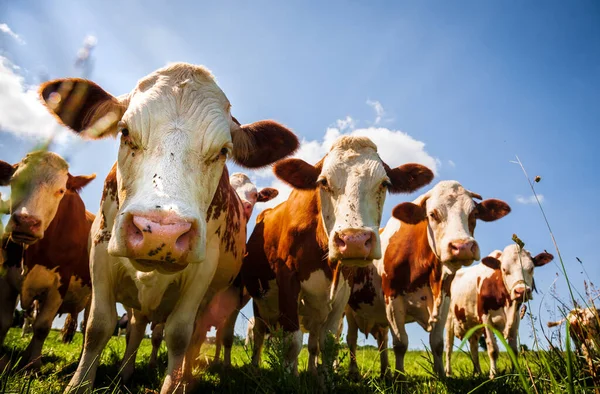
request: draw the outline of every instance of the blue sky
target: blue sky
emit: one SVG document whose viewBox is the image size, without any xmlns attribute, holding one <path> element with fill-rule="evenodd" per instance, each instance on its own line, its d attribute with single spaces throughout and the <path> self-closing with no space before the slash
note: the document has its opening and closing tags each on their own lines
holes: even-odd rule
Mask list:
<svg viewBox="0 0 600 394">
<path fill-rule="evenodd" d="M 600 212 L 586 203 L 599 192 L 597 151 L 600 147 L 600 4 L 594 1 L 500 2 L 433 2 L 381 2 L 331 1 L 327 2 L 241 1 L 215 4 L 148 1 L 52 1 L 35 3 L 1 2 L 0 21 L 10 29 L 0 29 L 0 54 L 4 67 L 0 87 L 12 82 L 14 98 L 0 88 L 0 147 L 4 161 L 17 162 L 35 143 L 31 136 L 41 133 L 44 118 L 25 97 L 43 77 L 53 78 L 80 74 L 73 63 L 86 35 L 96 36 L 91 78 L 115 95 L 128 92 L 141 77 L 173 60 L 202 64 L 211 69 L 233 106 L 232 112 L 243 123 L 271 117 L 291 127 L 307 144 L 303 149 L 305 158 L 318 158 L 326 145 L 324 134 L 334 127 L 340 132 L 390 133 L 400 141 L 385 147 L 381 156 L 395 166 L 413 158 L 436 162 L 437 180 L 454 179 L 486 198 L 502 198 L 514 208 L 510 215 L 495 223 L 479 223 L 476 233 L 483 254 L 505 247 L 516 232 L 534 255 L 545 249 L 557 255 L 537 205 L 518 202 L 530 200 L 531 191 L 519 167 L 509 162 L 518 154 L 531 176 L 540 175 L 543 181 L 536 185 L 574 285 L 583 294 L 583 269 L 574 257 L 580 257 L 591 280 L 600 281 L 595 244 L 600 238 Z M 89 210 L 97 212 L 103 180 L 116 157 L 117 143 L 113 140 L 90 143 L 67 139 L 53 147 L 70 161 L 72 174 L 98 173 L 98 179 L 81 192 Z M 533 311 L 541 311 L 540 323 L 545 324 L 556 305 L 548 292 L 560 268 L 554 263 L 535 271 L 539 292 L 532 304 Z M 427 334 L 415 324 L 409 326 L 410 348 L 428 343 Z M 388 196 L 384 214 L 384 224 L 395 204 L 417 196 Z M 250 174 L 260 186 L 279 185 L 263 173 Z M 568 295 L 563 275 L 558 275 L 557 293 L 563 300 Z M 529 324 L 522 324 L 521 339 L 530 345 Z M 15 89 L 15 80 L 22 86 L 21 97 Z M 246 323 L 240 318 L 238 330 L 242 333 Z M 351 127 L 337 122 L 351 118 Z M 12 107 L 21 98 L 25 104 Z"/>
</svg>

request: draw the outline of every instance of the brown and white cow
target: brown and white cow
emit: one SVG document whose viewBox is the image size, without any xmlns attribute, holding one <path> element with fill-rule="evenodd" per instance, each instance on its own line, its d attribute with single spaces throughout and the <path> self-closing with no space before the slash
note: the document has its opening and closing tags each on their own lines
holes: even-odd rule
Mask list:
<svg viewBox="0 0 600 394">
<path fill-rule="evenodd" d="M 482 199 L 479 195 L 469 191 L 456 181 L 441 181 L 430 190 L 413 201 L 397 205 L 393 210 L 392 215 L 381 235 L 382 245 L 384 252 L 383 257 L 374 262 L 377 272 L 382 276 L 382 287 L 388 321 L 392 330 L 396 369 L 400 373 L 404 373 L 404 356 L 408 348 L 408 338 L 404 325 L 415 321 L 430 333 L 430 344 L 434 359 L 434 372 L 443 377 L 443 332 L 449 305 L 450 285 L 455 273 L 460 267 L 469 265 L 480 258 L 479 247 L 473 235 L 477 220 L 494 221 L 510 213 L 510 207 L 503 201 L 491 199 L 477 203 L 473 199 Z"/>
<path fill-rule="evenodd" d="M 598 358 L 600 355 L 600 309 L 594 307 L 578 308 L 571 310 L 566 317 L 558 321 L 547 323 L 548 327 L 554 327 L 559 326 L 568 320 L 570 336 L 573 340 L 576 351 L 583 356 L 587 363 L 591 374 L 594 379 L 598 379 L 600 373 L 600 369 L 598 365 Z"/>
<path fill-rule="evenodd" d="M 9 275 L 16 275 L 9 281 L 11 297 L 19 293 L 22 310 L 33 311 L 35 299 L 39 304 L 39 310 L 33 322 L 33 337 L 22 360 L 38 368 L 41 364 L 41 350 L 56 315 L 66 313 L 77 314 L 90 302 L 91 286 L 89 269 L 88 236 L 94 215 L 86 211 L 83 201 L 77 192 L 96 176 L 72 176 L 68 171 L 68 164 L 63 158 L 53 152 L 37 151 L 28 154 L 22 161 L 12 166 L 5 162 L 0 161 L 3 176 L 0 180 L 0 185 L 11 185 L 11 215 L 5 230 L 5 250 L 23 249 L 22 256 L 12 252 L 5 265 L 9 266 Z M 2 299 L 2 308 L 9 310 L 12 319 L 15 303 L 15 299 Z M 4 329 L 0 335 L 3 340 L 5 333 Z M 17 273 L 21 274 L 17 281 Z"/>
<path fill-rule="evenodd" d="M 94 379 L 100 354 L 114 330 L 117 302 L 140 311 L 139 317 L 145 321 L 164 322 L 169 362 L 161 392 L 185 391 L 187 378 L 184 374 L 184 358 L 194 327 L 194 318 L 209 289 L 219 290 L 229 285 L 238 273 L 245 250 L 245 232 L 243 206 L 230 184 L 225 162 L 231 157 L 240 165 L 250 168 L 266 166 L 294 152 L 298 146 L 297 137 L 288 129 L 273 121 L 263 121 L 241 126 L 231 115 L 231 105 L 207 68 L 184 63 L 173 63 L 141 79 L 130 93 L 115 98 L 91 81 L 72 78 L 47 82 L 41 86 L 41 94 L 48 108 L 64 124 L 85 137 L 94 138 L 114 137 L 121 134 L 117 162 L 106 179 L 100 210 L 92 228 L 91 267 L 93 289 L 91 309 L 82 358 L 67 390 L 89 390 Z"/>
<path fill-rule="evenodd" d="M 233 330 L 237 313 L 231 315 L 232 309 L 238 311 L 246 305 L 250 298 L 247 294 L 239 284 L 240 278 L 239 273 L 232 285 L 235 292 L 240 292 L 239 297 L 232 297 L 230 291 L 223 291 L 217 294 L 207 307 L 202 310 L 203 314 L 197 323 L 203 326 L 207 332 L 211 326 L 217 327 L 216 348 L 214 362 L 219 362 L 222 345 L 225 337 L 226 342 L 224 360 L 226 366 L 231 364 L 231 349 L 233 342 Z M 256 202 L 267 202 L 278 196 L 278 190 L 270 187 L 262 188 L 259 192 L 248 176 L 243 173 L 234 173 L 229 177 L 230 184 L 242 202 L 246 219 L 246 223 L 251 216 Z M 151 329 L 152 333 L 151 337 L 152 349 L 149 361 L 151 367 L 156 366 L 159 347 L 163 339 L 164 323 L 153 323 Z M 125 383 L 130 380 L 134 370 L 134 363 L 137 349 L 134 350 L 128 340 L 127 348 L 121 369 L 121 375 Z M 136 312 L 129 308 L 127 312 L 132 322 L 131 329 L 136 330 L 135 324 L 139 324 L 138 318 L 132 317 Z M 197 338 L 192 338 L 201 344 L 204 337 L 198 332 Z M 199 353 L 192 356 L 195 361 L 199 355 L 200 347 L 196 343 L 195 350 Z M 225 320 L 233 318 L 232 324 L 225 324 L 231 320 Z M 199 326 L 197 331 L 203 330 Z M 195 367 L 197 362 L 192 362 Z M 223 335 L 225 330 L 227 334 Z"/>
<path fill-rule="evenodd" d="M 485 333 L 487 348 L 490 359 L 490 379 L 496 375 L 496 364 L 498 356 L 498 347 L 492 327 L 500 331 L 509 344 L 514 354 L 518 354 L 517 344 L 520 321 L 519 311 L 523 303 L 532 299 L 532 292 L 535 288 L 533 275 L 535 267 L 540 267 L 552 261 L 553 255 L 543 252 L 534 257 L 526 250 L 515 243 L 506 247 L 503 251 L 497 250 L 482 259 L 481 263 L 458 271 L 451 285 L 451 297 L 446 329 L 446 376 L 452 376 L 451 358 L 454 338 L 464 339 L 468 331 L 479 324 L 487 324 L 485 328 L 473 334 L 469 339 L 470 349 L 475 373 L 481 373 L 478 349 L 478 341 L 482 333 Z"/>
<path fill-rule="evenodd" d="M 287 159 L 274 165 L 274 174 L 294 188 L 288 200 L 274 208 L 261 212 L 247 246 L 247 252 L 242 269 L 243 282 L 254 301 L 255 314 L 253 364 L 258 365 L 267 327 L 281 327 L 290 343 L 285 363 L 297 374 L 297 357 L 302 345 L 302 330 L 309 332 L 309 371 L 316 371 L 318 355 L 328 333 L 335 335 L 350 295 L 347 269 L 369 265 L 373 259 L 382 257 L 378 232 L 386 193 L 411 192 L 429 183 L 434 174 L 423 165 L 409 164 L 392 169 L 379 158 L 376 145 L 366 137 L 344 136 L 337 140 L 323 159 L 314 166 L 299 159 Z"/>
</svg>

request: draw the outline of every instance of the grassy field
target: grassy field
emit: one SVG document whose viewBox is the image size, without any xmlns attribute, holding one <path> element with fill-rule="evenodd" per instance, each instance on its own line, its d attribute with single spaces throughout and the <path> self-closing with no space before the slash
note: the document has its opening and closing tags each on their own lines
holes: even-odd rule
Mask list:
<svg viewBox="0 0 600 394">
<path fill-rule="evenodd" d="M 379 359 L 377 350 L 372 347 L 364 347 L 358 350 L 358 362 L 361 369 L 361 378 L 350 380 L 347 373 L 349 361 L 347 349 L 342 347 L 339 354 L 341 366 L 335 374 L 323 373 L 320 379 L 305 372 L 307 363 L 307 349 L 303 348 L 300 358 L 300 376 L 297 378 L 283 372 L 273 348 L 265 350 L 262 367 L 258 370 L 249 365 L 249 351 L 243 345 L 234 346 L 233 357 L 234 368 L 226 369 L 220 366 L 214 366 L 196 372 L 197 382 L 193 392 L 246 393 L 304 393 L 325 392 L 362 393 L 378 392 L 417 393 L 517 393 L 531 391 L 524 388 L 517 374 L 510 372 L 510 362 L 506 353 L 501 354 L 499 365 L 504 374 L 492 381 L 482 376 L 473 378 L 470 358 L 465 352 L 456 352 L 453 361 L 455 378 L 439 380 L 431 375 L 431 356 L 425 352 L 412 351 L 407 354 L 406 364 L 409 376 L 406 381 L 386 381 L 379 378 Z M 59 393 L 63 390 L 76 367 L 81 347 L 82 336 L 79 332 L 72 343 L 68 345 L 61 343 L 58 331 L 53 330 L 46 342 L 43 353 L 43 365 L 40 371 L 30 373 L 13 369 L 0 375 L 0 392 L 21 393 Z M 165 370 L 167 356 L 164 342 L 159 353 L 160 368 L 152 371 L 147 364 L 151 348 L 149 339 L 144 339 L 138 353 L 133 383 L 128 388 L 120 385 L 118 376 L 120 362 L 125 349 L 125 337 L 113 337 L 103 353 L 95 384 L 97 393 L 151 393 L 159 390 Z M 521 356 L 525 369 L 533 378 L 527 377 L 529 383 L 536 382 L 535 392 L 556 392 L 550 382 L 545 382 L 542 363 L 536 362 L 539 356 L 536 352 L 528 352 L 526 356 Z M 30 337 L 21 338 L 19 329 L 11 329 L 6 340 L 6 349 L 11 355 L 13 361 L 18 360 L 20 354 L 26 347 Z M 202 351 L 207 362 L 213 358 L 214 346 L 205 346 Z M 486 356 L 482 358 L 482 366 L 485 374 L 489 365 Z M 393 352 L 390 351 L 390 360 L 393 364 Z M 587 392 L 582 386 L 577 392 Z"/>
</svg>

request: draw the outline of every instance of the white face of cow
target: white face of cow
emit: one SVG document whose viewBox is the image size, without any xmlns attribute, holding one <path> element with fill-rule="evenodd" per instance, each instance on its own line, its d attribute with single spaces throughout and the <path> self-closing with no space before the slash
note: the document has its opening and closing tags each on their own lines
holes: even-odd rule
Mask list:
<svg viewBox="0 0 600 394">
<path fill-rule="evenodd" d="M 504 202 L 497 200 L 487 200 L 477 204 L 472 198 L 482 199 L 480 196 L 467 190 L 459 183 L 455 181 L 441 181 L 432 189 L 418 198 L 412 203 L 402 203 L 394 208 L 393 216 L 409 224 L 415 224 L 426 219 L 428 223 L 428 236 L 429 246 L 441 262 L 451 269 L 456 270 L 463 266 L 467 266 L 480 259 L 480 252 L 478 244 L 473 236 L 477 219 L 488 221 L 497 220 L 510 212 L 510 207 Z"/>
<path fill-rule="evenodd" d="M 278 195 L 278 190 L 273 188 L 264 188 L 259 191 L 246 174 L 242 173 L 235 173 L 230 176 L 230 183 L 233 188 L 241 199 L 243 205 L 246 218 L 249 219 L 252 214 L 254 205 L 258 202 L 266 202 L 271 200 Z"/>
<path fill-rule="evenodd" d="M 297 159 L 289 159 L 276 165 L 275 172 L 278 177 L 298 189 L 318 189 L 322 222 L 329 239 L 328 251 L 330 260 L 339 261 L 350 266 L 366 266 L 373 260 L 381 257 L 379 230 L 386 191 L 397 192 L 411 192 L 430 182 L 434 174 L 426 167 L 415 164 L 409 164 L 392 170 L 379 158 L 376 145 L 366 137 L 357 137 L 343 136 L 335 142 L 326 156 L 316 167 Z"/>
<path fill-rule="evenodd" d="M 37 151 L 28 154 L 22 161 L 15 165 L 11 165 L 5 162 L 0 162 L 0 185 L 11 185 L 10 211 L 11 215 L 6 227 L 6 233 L 15 243 L 30 245 L 43 238 L 45 231 L 54 218 L 63 197 L 68 190 L 80 188 L 96 177 L 95 175 L 88 177 L 73 177 L 68 172 L 68 164 L 64 159 L 55 153 L 44 151 Z"/>
<path fill-rule="evenodd" d="M 534 268 L 542 266 L 553 260 L 553 256 L 546 252 L 541 253 L 534 257 L 531 256 L 530 252 L 515 244 L 511 244 L 505 248 L 503 252 L 497 251 L 493 252 L 487 257 L 482 260 L 482 263 L 494 269 L 500 269 L 504 284 L 510 296 L 511 300 L 528 301 L 532 299 L 532 291 L 535 287 L 533 278 L 534 272 Z"/>
<path fill-rule="evenodd" d="M 137 269 L 145 271 L 177 272 L 189 264 L 204 261 L 206 254 L 207 213 L 221 179 L 227 158 L 231 156 L 238 164 L 253 168 L 265 166 L 293 152 L 298 146 L 297 138 L 288 129 L 270 120 L 242 126 L 231 116 L 229 102 L 209 71 L 203 67 L 182 63 L 177 63 L 158 70 L 142 79 L 130 94 L 116 98 L 91 82 L 74 79 L 52 81 L 42 85 L 41 94 L 48 108 L 58 116 L 63 123 L 86 136 L 98 138 L 121 133 L 117 165 L 117 182 L 119 210 L 115 218 L 108 247 L 109 254 L 129 258 Z M 227 207 L 217 207 L 219 213 Z"/>
</svg>

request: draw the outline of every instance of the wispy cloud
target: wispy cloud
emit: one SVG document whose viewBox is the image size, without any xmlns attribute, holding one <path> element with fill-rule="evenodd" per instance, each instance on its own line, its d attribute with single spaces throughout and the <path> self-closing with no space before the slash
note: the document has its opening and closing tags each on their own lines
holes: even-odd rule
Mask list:
<svg viewBox="0 0 600 394">
<path fill-rule="evenodd" d="M 448 160 L 448 165 L 453 168 L 457 166 L 456 165 L 454 161 L 452 160 Z"/>
<path fill-rule="evenodd" d="M 521 204 L 533 204 L 537 203 L 537 201 L 534 195 L 526 196 L 517 195 L 516 197 L 516 201 Z M 544 196 L 540 194 L 537 195 L 537 196 L 540 203 L 544 201 Z"/>
<path fill-rule="evenodd" d="M 354 129 L 355 127 L 355 122 L 350 116 L 346 116 L 346 118 L 344 119 L 338 119 L 336 122 L 338 130 L 339 129 L 343 131 L 343 130 L 350 129 Z"/>
<path fill-rule="evenodd" d="M 0 27 L 0 31 L 10 36 L 18 42 L 20 44 L 24 46 L 25 42 L 19 35 L 12 31 L 12 29 L 6 24 L 1 22 Z"/>
<path fill-rule="evenodd" d="M 367 99 L 366 104 L 370 106 L 375 110 L 376 116 L 374 123 L 375 125 L 380 124 L 385 114 L 385 111 L 382 105 L 379 101 L 375 100 L 368 100 Z"/>
<path fill-rule="evenodd" d="M 0 56 L 0 99 L 0 129 L 14 134 L 20 137 L 35 139 L 47 139 L 54 136 L 57 143 L 66 143 L 69 138 L 73 138 L 65 128 L 60 126 L 40 102 L 37 91 L 37 86 L 27 86 L 22 76 L 18 74 L 17 70 L 7 58 Z"/>
</svg>

